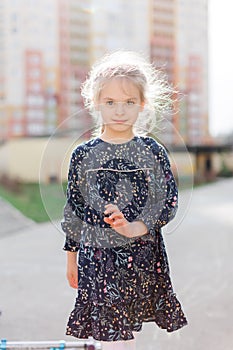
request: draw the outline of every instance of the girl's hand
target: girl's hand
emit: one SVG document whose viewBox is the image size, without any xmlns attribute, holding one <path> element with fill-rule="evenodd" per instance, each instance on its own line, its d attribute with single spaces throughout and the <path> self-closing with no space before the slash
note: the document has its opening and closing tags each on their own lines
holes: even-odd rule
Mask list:
<svg viewBox="0 0 233 350">
<path fill-rule="evenodd" d="M 72 264 L 74 265 L 68 265 L 67 268 L 67 277 L 69 284 L 72 288 L 77 289 L 78 287 L 78 271 L 77 264 Z"/>
<path fill-rule="evenodd" d="M 78 273 L 77 258 L 77 254 L 78 253 L 74 252 L 67 251 L 67 272 L 66 274 L 69 285 L 73 288 L 77 289 L 78 287 Z"/>
<path fill-rule="evenodd" d="M 123 214 L 116 205 L 110 204 L 109 204 L 105 206 L 106 210 L 104 212 L 105 215 L 107 215 L 104 219 L 104 221 L 110 225 L 115 231 L 124 236 L 130 238 L 141 236 L 147 233 L 147 228 L 145 224 L 142 221 L 130 222 L 126 220 Z"/>
<path fill-rule="evenodd" d="M 104 221 L 110 225 L 116 230 L 117 230 L 117 228 L 125 226 L 129 224 L 129 223 L 125 218 L 123 214 L 116 205 L 110 204 L 109 204 L 105 206 L 106 210 L 104 212 L 105 216 Z"/>
</svg>

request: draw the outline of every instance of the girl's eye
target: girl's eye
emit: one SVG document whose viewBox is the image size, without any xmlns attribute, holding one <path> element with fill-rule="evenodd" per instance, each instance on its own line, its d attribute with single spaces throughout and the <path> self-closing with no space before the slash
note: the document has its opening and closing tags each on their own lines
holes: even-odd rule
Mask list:
<svg viewBox="0 0 233 350">
<path fill-rule="evenodd" d="M 127 105 L 134 105 L 136 103 L 134 101 L 130 100 L 128 102 L 127 100 Z"/>
<path fill-rule="evenodd" d="M 113 104 L 115 103 L 111 100 L 107 101 L 106 100 L 106 105 L 111 106 L 115 105 Z"/>
</svg>

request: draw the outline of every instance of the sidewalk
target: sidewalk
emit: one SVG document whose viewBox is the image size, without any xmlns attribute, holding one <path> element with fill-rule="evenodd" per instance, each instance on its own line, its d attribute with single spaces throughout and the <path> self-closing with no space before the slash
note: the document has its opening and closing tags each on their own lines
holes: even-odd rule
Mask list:
<svg viewBox="0 0 233 350">
<path fill-rule="evenodd" d="M 0 238 L 12 232 L 16 232 L 26 228 L 33 224 L 33 221 L 25 217 L 9 203 L 4 200 L 0 197 L 0 224 L 1 222 L 0 229 Z"/>
<path fill-rule="evenodd" d="M 188 318 L 190 324 L 180 331 L 169 334 L 159 329 L 153 323 L 145 325 L 143 331 L 138 335 L 137 350 L 232 350 L 233 339 L 232 324 L 233 305 L 232 301 L 233 275 L 233 178 L 197 188 L 193 192 L 189 211 L 184 214 L 190 195 L 190 191 L 181 193 L 179 214 L 164 233 L 170 264 L 174 288 Z M 0 309 L 2 313 L 0 320 L 0 338 L 5 338 L 10 341 L 49 340 L 67 340 L 71 341 L 76 339 L 64 335 L 67 317 L 73 306 L 76 292 L 67 285 L 65 274 L 65 254 L 62 250 L 64 236 L 54 224 L 28 224 L 27 219 L 25 224 L 20 221 L 20 231 L 15 222 L 15 229 L 0 235 Z M 1 227 L 8 227 L 9 215 L 1 215 Z M 7 210 L 2 202 L 0 210 Z M 12 215 L 10 220 L 14 221 Z"/>
</svg>

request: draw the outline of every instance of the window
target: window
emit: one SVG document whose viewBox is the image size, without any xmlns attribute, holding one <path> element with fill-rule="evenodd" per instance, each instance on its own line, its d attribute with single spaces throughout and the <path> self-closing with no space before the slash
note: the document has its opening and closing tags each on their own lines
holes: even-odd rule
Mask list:
<svg viewBox="0 0 233 350">
<path fill-rule="evenodd" d="M 44 126 L 43 124 L 31 123 L 27 125 L 27 131 L 29 135 L 39 135 L 43 134 L 44 130 Z"/>
<path fill-rule="evenodd" d="M 20 124 L 13 124 L 12 129 L 12 133 L 15 135 L 19 135 L 23 133 L 23 126 Z"/>
<path fill-rule="evenodd" d="M 40 56 L 37 54 L 31 54 L 28 58 L 29 63 L 35 65 L 39 65 L 40 63 Z"/>
<path fill-rule="evenodd" d="M 29 72 L 29 74 L 30 78 L 37 79 L 40 77 L 41 73 L 42 72 L 38 69 L 31 69 Z"/>
<path fill-rule="evenodd" d="M 43 120 L 44 118 L 44 111 L 42 110 L 31 109 L 27 111 L 27 116 L 28 120 Z"/>
<path fill-rule="evenodd" d="M 22 117 L 22 112 L 19 110 L 17 110 L 13 112 L 13 119 L 16 120 L 20 120 Z"/>
<path fill-rule="evenodd" d="M 36 93 L 36 92 L 40 92 L 41 90 L 41 84 L 36 82 L 32 83 L 30 85 L 30 90 Z"/>
<path fill-rule="evenodd" d="M 40 95 L 28 95 L 27 100 L 28 105 L 31 106 L 43 106 L 44 104 L 44 98 Z"/>
<path fill-rule="evenodd" d="M 52 112 L 48 112 L 50 113 L 47 113 L 46 118 L 49 122 L 53 122 L 56 121 L 56 113 Z"/>
<path fill-rule="evenodd" d="M 53 108 L 56 107 L 56 99 L 52 98 L 50 98 L 49 100 L 48 98 L 47 105 L 49 108 Z"/>
</svg>

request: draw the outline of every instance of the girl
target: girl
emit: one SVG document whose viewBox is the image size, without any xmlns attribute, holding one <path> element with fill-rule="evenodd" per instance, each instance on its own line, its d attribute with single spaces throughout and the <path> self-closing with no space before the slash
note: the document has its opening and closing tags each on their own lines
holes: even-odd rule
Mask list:
<svg viewBox="0 0 233 350">
<path fill-rule="evenodd" d="M 64 248 L 67 252 L 67 276 L 70 286 L 79 289 L 75 305 L 68 322 L 66 334 L 79 338 L 92 337 L 103 342 L 103 349 L 126 349 L 133 348 L 135 332 L 141 331 L 143 322 L 155 322 L 159 327 L 171 332 L 179 329 L 188 323 L 172 288 L 167 257 L 161 231 L 162 226 L 166 225 L 175 216 L 177 209 L 177 188 L 164 147 L 146 134 L 153 129 L 156 116 L 162 113 L 170 102 L 171 92 L 165 82 L 161 80 L 153 66 L 137 53 L 121 51 L 107 55 L 94 65 L 87 79 L 81 87 L 85 105 L 95 119 L 99 132 L 97 136 L 79 145 L 72 153 L 68 178 L 67 199 L 62 227 L 66 235 Z"/>
</svg>

